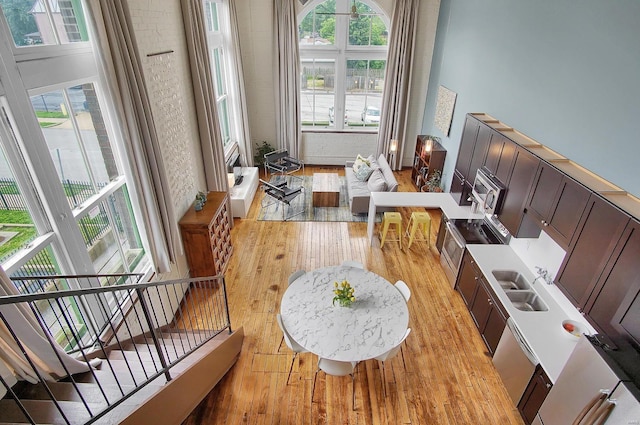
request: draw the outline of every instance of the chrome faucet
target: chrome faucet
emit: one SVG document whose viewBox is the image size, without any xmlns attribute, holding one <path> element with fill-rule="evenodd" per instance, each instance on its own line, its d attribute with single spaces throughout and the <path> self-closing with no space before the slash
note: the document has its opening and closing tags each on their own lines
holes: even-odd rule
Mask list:
<svg viewBox="0 0 640 425">
<path fill-rule="evenodd" d="M 542 278 L 549 285 L 553 284 L 553 280 L 547 269 L 537 266 L 535 266 L 536 271 L 539 277 L 535 279 Z"/>
</svg>

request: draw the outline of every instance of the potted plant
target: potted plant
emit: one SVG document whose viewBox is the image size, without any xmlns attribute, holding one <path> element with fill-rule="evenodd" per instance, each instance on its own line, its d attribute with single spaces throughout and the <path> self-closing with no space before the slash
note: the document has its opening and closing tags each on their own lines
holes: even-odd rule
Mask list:
<svg viewBox="0 0 640 425">
<path fill-rule="evenodd" d="M 340 306 L 347 307 L 351 305 L 356 299 L 354 295 L 354 290 L 346 280 L 343 280 L 339 285 L 338 282 L 334 282 L 334 289 L 333 291 L 335 295 L 332 302 L 334 306 L 337 300 Z"/>
<path fill-rule="evenodd" d="M 426 183 L 420 190 L 430 192 L 441 192 L 443 191 L 441 187 L 442 172 L 439 170 L 435 170 L 428 179 Z"/>
<path fill-rule="evenodd" d="M 254 165 L 259 166 L 263 165 L 264 161 L 264 155 L 275 150 L 275 148 L 270 145 L 267 141 L 263 141 L 260 143 L 256 143 L 256 147 L 254 157 Z"/>
</svg>

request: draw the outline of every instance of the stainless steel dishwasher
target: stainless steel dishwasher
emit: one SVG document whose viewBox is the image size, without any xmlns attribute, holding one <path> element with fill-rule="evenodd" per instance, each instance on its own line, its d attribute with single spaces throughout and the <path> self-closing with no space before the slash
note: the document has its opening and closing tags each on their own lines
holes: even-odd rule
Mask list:
<svg viewBox="0 0 640 425">
<path fill-rule="evenodd" d="M 493 362 L 509 394 L 515 405 L 517 405 L 532 376 L 539 361 L 523 337 L 512 318 L 509 318 L 493 357 Z"/>
</svg>

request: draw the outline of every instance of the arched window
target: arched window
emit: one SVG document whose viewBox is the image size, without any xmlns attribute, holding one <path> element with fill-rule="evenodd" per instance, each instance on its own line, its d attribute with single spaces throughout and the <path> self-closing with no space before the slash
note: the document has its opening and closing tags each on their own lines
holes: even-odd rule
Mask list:
<svg viewBox="0 0 640 425">
<path fill-rule="evenodd" d="M 377 132 L 379 123 L 387 54 L 388 19 L 381 9 L 369 2 L 356 0 L 318 0 L 307 5 L 299 22 L 299 47 L 301 62 L 301 118 L 303 129 L 366 130 Z"/>
</svg>

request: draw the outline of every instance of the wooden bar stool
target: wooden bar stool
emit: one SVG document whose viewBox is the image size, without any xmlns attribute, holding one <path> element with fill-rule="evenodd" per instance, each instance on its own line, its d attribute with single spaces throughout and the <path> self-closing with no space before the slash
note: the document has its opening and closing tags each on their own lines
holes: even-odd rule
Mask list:
<svg viewBox="0 0 640 425">
<path fill-rule="evenodd" d="M 409 240 L 408 247 L 410 247 L 414 240 L 418 240 L 427 241 L 428 245 L 430 245 L 430 237 L 431 219 L 429 213 L 425 211 L 426 212 L 412 212 L 405 234 L 409 236 Z M 416 239 L 416 233 L 418 234 Z"/>
<path fill-rule="evenodd" d="M 402 249 L 402 218 L 400 212 L 384 212 L 383 219 L 381 225 L 381 249 L 387 239 L 387 233 L 389 229 L 390 225 L 394 224 L 396 228 L 395 232 L 398 238 L 387 240 L 394 241 L 398 241 L 401 249 Z"/>
</svg>

